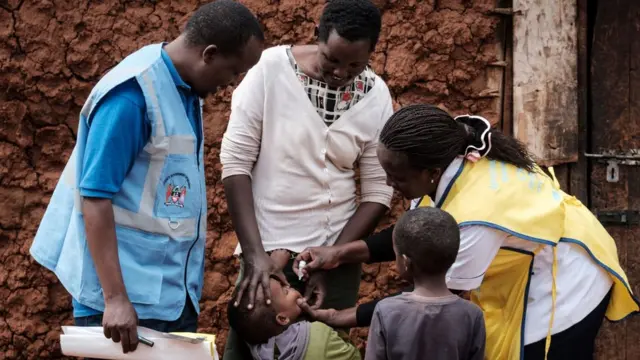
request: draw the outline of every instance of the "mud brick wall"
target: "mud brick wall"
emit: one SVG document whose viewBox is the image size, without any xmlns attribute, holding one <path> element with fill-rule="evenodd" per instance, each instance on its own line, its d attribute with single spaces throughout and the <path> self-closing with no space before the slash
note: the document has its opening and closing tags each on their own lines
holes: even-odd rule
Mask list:
<svg viewBox="0 0 640 360">
<path fill-rule="evenodd" d="M 6 359 L 61 359 L 58 342 L 60 325 L 72 323 L 70 297 L 52 274 L 35 263 L 28 254 L 29 247 L 60 173 L 74 145 L 79 111 L 91 88 L 104 72 L 128 54 L 149 43 L 170 40 L 178 35 L 189 14 L 200 4 L 198 0 L 170 1 L 123 1 L 107 0 L 95 2 L 68 0 L 0 0 L 0 199 L 0 357 Z M 378 0 L 377 4 L 383 9 L 383 31 L 372 64 L 376 71 L 386 79 L 398 105 L 421 101 L 441 104 L 453 112 L 475 112 L 496 120 L 495 99 L 478 97 L 487 85 L 487 64 L 496 59 L 495 35 L 498 18 L 487 14 L 494 4 L 493 0 L 453 0 L 427 1 L 405 0 L 388 1 Z M 231 255 L 237 241 L 232 229 L 220 180 L 219 147 L 228 117 L 231 88 L 206 101 L 205 117 L 207 176 L 209 210 L 205 286 L 201 304 L 200 331 L 219 334 L 218 347 L 222 350 L 226 336 L 225 305 L 229 298 L 236 275 L 237 263 Z M 317 0 L 243 0 L 263 21 L 269 45 L 313 42 L 314 27 L 325 1 Z M 362 300 L 379 297 L 397 290 L 399 284 L 392 264 L 365 266 L 360 292 Z M 394 208 L 381 226 L 390 223 L 402 210 L 402 204 L 396 199 Z M 353 331 L 354 341 L 361 345 L 367 329 Z"/>
</svg>

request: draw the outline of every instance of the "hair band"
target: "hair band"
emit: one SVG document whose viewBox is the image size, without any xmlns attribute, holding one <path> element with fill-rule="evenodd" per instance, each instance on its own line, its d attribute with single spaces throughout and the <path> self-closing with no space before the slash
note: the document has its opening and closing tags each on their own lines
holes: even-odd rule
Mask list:
<svg viewBox="0 0 640 360">
<path fill-rule="evenodd" d="M 464 157 L 471 162 L 475 162 L 488 154 L 491 149 L 491 123 L 483 117 L 475 115 L 461 115 L 454 118 L 457 121 L 469 126 L 475 130 L 474 143 L 468 144 L 465 150 Z M 477 123 L 481 123 L 483 127 L 481 131 L 478 131 Z"/>
</svg>

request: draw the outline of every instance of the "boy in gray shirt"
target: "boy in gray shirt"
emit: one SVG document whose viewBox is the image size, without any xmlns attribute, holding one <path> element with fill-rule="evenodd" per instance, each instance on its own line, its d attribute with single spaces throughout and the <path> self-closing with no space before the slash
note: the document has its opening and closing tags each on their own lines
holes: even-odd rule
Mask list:
<svg viewBox="0 0 640 360">
<path fill-rule="evenodd" d="M 378 360 L 387 359 L 400 360 L 419 359 L 442 360 L 483 360 L 485 347 L 485 329 L 482 311 L 478 306 L 451 293 L 447 287 L 445 277 L 448 270 L 456 259 L 460 241 L 460 231 L 455 219 L 449 214 L 436 208 L 423 207 L 406 212 L 398 221 L 393 232 L 393 241 L 397 270 L 403 279 L 413 282 L 415 291 L 382 300 L 376 306 L 369 332 L 365 360 Z"/>
</svg>

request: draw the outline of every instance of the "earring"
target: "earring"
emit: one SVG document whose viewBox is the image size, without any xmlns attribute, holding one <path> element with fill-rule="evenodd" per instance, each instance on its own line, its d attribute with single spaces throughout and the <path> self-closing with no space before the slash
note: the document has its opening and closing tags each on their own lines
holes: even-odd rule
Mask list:
<svg viewBox="0 0 640 360">
<path fill-rule="evenodd" d="M 434 183 L 434 179 L 431 179 L 431 183 L 433 184 Z"/>
</svg>

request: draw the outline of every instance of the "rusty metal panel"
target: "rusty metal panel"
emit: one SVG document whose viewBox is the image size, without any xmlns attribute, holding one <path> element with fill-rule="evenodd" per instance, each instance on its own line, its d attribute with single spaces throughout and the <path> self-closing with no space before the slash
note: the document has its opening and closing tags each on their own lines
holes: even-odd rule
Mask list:
<svg viewBox="0 0 640 360">
<path fill-rule="evenodd" d="M 513 52 L 514 63 L 513 68 L 514 93 L 513 116 L 515 137 L 526 143 L 538 162 L 546 166 L 578 161 L 578 103 L 577 66 L 577 0 L 513 0 L 514 17 Z"/>
<path fill-rule="evenodd" d="M 602 154 L 626 154 L 635 149 L 640 149 L 640 68 L 640 4 L 635 0 L 599 1 L 594 29 L 591 65 L 591 145 L 590 152 Z M 640 210 L 640 166 L 632 162 L 616 164 L 617 172 L 615 177 L 607 172 L 615 167 L 594 157 L 591 163 L 591 191 L 592 209 L 597 212 L 626 213 Z M 625 359 L 640 359 L 640 318 L 632 317 L 615 324 L 606 322 L 600 332 L 597 347 L 597 358 L 610 360 Z M 616 241 L 621 263 L 626 272 L 634 292 L 640 295 L 640 226 L 627 223 L 605 225 Z"/>
</svg>

